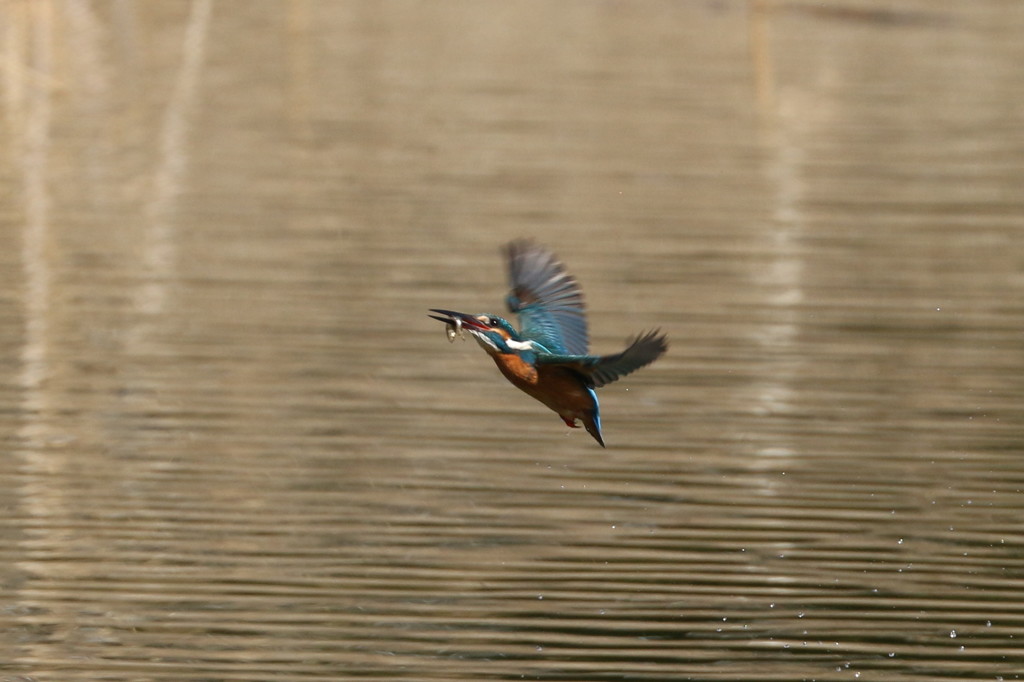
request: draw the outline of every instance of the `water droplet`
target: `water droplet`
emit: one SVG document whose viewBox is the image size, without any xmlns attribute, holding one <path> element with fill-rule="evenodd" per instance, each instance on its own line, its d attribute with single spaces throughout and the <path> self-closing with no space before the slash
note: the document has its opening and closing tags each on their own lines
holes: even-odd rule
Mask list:
<svg viewBox="0 0 1024 682">
<path fill-rule="evenodd" d="M 955 629 L 952 629 L 950 633 L 950 638 L 955 638 L 957 637 L 957 633 Z"/>
</svg>

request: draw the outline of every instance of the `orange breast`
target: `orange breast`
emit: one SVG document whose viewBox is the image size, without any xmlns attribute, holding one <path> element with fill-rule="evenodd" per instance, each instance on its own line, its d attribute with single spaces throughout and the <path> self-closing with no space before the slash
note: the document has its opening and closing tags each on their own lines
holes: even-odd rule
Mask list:
<svg viewBox="0 0 1024 682">
<path fill-rule="evenodd" d="M 538 381 L 538 372 L 536 368 L 521 359 L 518 355 L 499 353 L 492 356 L 498 367 L 506 378 L 519 388 L 526 390 L 528 386 L 535 386 Z"/>
<path fill-rule="evenodd" d="M 514 354 L 498 354 L 493 356 L 495 361 L 502 373 L 511 383 L 564 417 L 573 418 L 582 418 L 583 414 L 594 408 L 594 399 L 579 376 L 567 369 L 555 366 L 541 366 L 537 369 Z"/>
</svg>

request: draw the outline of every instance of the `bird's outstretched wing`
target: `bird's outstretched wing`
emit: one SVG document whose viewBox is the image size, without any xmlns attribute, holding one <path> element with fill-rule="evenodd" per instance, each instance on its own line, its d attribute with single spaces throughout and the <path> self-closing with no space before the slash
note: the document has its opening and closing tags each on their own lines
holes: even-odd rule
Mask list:
<svg viewBox="0 0 1024 682">
<path fill-rule="evenodd" d="M 583 376 L 590 386 L 598 388 L 613 382 L 651 363 L 663 354 L 668 348 L 667 337 L 658 330 L 653 330 L 633 339 L 625 350 L 619 353 L 602 356 L 577 356 L 550 354 L 537 354 L 537 364 L 565 366 Z"/>
<path fill-rule="evenodd" d="M 540 343 L 551 352 L 585 356 L 588 350 L 588 329 L 582 292 L 576 280 L 566 272 L 565 267 L 551 251 L 528 240 L 516 240 L 505 246 L 511 290 L 507 298 L 508 309 L 519 315 L 521 334 Z"/>
</svg>

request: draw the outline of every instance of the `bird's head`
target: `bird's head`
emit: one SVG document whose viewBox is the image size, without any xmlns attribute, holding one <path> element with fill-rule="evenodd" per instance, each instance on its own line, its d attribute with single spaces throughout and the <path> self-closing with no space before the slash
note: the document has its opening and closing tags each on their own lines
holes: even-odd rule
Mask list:
<svg viewBox="0 0 1024 682">
<path fill-rule="evenodd" d="M 452 339 L 463 332 L 469 332 L 489 354 L 512 354 L 534 350 L 533 341 L 524 341 L 509 322 L 500 316 L 489 314 L 474 315 L 441 309 L 431 309 L 431 312 L 440 313 L 429 317 L 447 323 L 449 338 Z"/>
</svg>

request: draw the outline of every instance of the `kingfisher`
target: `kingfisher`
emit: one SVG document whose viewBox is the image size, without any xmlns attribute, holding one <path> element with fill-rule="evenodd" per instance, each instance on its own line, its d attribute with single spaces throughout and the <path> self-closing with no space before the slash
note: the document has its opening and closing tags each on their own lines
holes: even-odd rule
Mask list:
<svg viewBox="0 0 1024 682">
<path fill-rule="evenodd" d="M 552 251 L 530 240 L 520 239 L 508 244 L 503 248 L 511 289 L 505 300 L 509 311 L 518 315 L 520 326 L 518 332 L 506 319 L 494 314 L 470 314 L 442 309 L 430 309 L 430 317 L 445 323 L 449 341 L 468 332 L 492 358 L 501 372 L 512 384 L 557 413 L 567 426 L 578 429 L 577 419 L 600 445 L 604 448 L 598 399 L 595 390 L 652 363 L 668 349 L 667 337 L 658 329 L 640 334 L 628 341 L 626 349 L 613 355 L 589 355 L 589 334 L 582 291 L 577 281 Z"/>
</svg>

